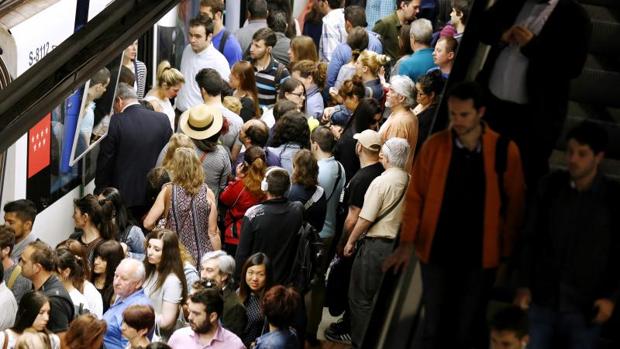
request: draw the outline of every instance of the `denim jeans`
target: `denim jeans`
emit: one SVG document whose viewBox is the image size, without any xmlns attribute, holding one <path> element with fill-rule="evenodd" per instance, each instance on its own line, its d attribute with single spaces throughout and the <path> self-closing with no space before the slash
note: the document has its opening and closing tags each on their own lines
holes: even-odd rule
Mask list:
<svg viewBox="0 0 620 349">
<path fill-rule="evenodd" d="M 527 349 L 551 349 L 553 344 L 554 338 L 559 338 L 564 342 L 561 347 L 569 349 L 587 349 L 596 348 L 596 344 L 601 332 L 601 327 L 590 323 L 581 312 L 561 312 L 545 307 L 539 306 L 532 304 L 529 311 L 528 315 L 530 323 L 530 342 Z"/>
</svg>

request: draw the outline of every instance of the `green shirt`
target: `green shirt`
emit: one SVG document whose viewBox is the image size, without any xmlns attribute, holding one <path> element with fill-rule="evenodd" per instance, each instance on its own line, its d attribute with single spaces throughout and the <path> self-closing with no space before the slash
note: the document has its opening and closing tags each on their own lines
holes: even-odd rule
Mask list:
<svg viewBox="0 0 620 349">
<path fill-rule="evenodd" d="M 383 43 L 383 49 L 384 53 L 388 55 L 393 60 L 391 61 L 396 61 L 400 56 L 398 40 L 399 33 L 401 26 L 400 21 L 397 15 L 397 11 L 385 17 L 378 21 L 373 28 L 373 31 L 381 35 Z"/>
</svg>

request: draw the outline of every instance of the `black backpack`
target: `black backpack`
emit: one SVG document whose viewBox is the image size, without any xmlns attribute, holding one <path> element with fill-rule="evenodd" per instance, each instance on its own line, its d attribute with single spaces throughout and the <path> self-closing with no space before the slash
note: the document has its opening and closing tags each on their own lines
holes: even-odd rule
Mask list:
<svg viewBox="0 0 620 349">
<path fill-rule="evenodd" d="M 323 264 L 324 255 L 324 245 L 320 238 L 319 231 L 308 222 L 304 220 L 297 234 L 299 238 L 294 262 L 289 279 L 289 284 L 294 287 L 303 294 L 309 291 L 316 283 L 321 282 L 323 278 L 323 274 L 320 269 Z M 317 190 L 304 206 L 305 211 L 320 199 L 324 191 L 321 187 L 317 186 Z"/>
</svg>

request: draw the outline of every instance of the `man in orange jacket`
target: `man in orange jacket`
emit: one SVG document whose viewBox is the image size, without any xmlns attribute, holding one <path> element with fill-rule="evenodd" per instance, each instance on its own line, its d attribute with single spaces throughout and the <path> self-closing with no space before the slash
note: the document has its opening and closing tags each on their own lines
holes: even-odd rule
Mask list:
<svg viewBox="0 0 620 349">
<path fill-rule="evenodd" d="M 421 262 L 425 316 L 422 326 L 421 348 L 473 347 L 473 341 L 484 338 L 484 317 L 489 291 L 500 263 L 511 255 L 511 248 L 523 213 L 525 188 L 519 151 L 515 143 L 502 138 L 482 121 L 485 110 L 482 88 L 472 81 L 455 85 L 448 94 L 450 125 L 448 129 L 438 133 L 427 140 L 417 158 L 405 198 L 399 248 L 384 262 L 384 268 L 397 267 L 407 264 L 414 250 Z"/>
</svg>

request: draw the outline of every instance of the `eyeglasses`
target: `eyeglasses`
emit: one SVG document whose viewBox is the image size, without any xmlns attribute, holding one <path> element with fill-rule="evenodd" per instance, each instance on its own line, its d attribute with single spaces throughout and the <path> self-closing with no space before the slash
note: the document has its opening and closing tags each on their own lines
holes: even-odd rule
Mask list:
<svg viewBox="0 0 620 349">
<path fill-rule="evenodd" d="M 303 92 L 296 93 L 292 92 L 289 93 L 296 96 L 299 98 L 305 98 L 305 96 Z"/>
</svg>

